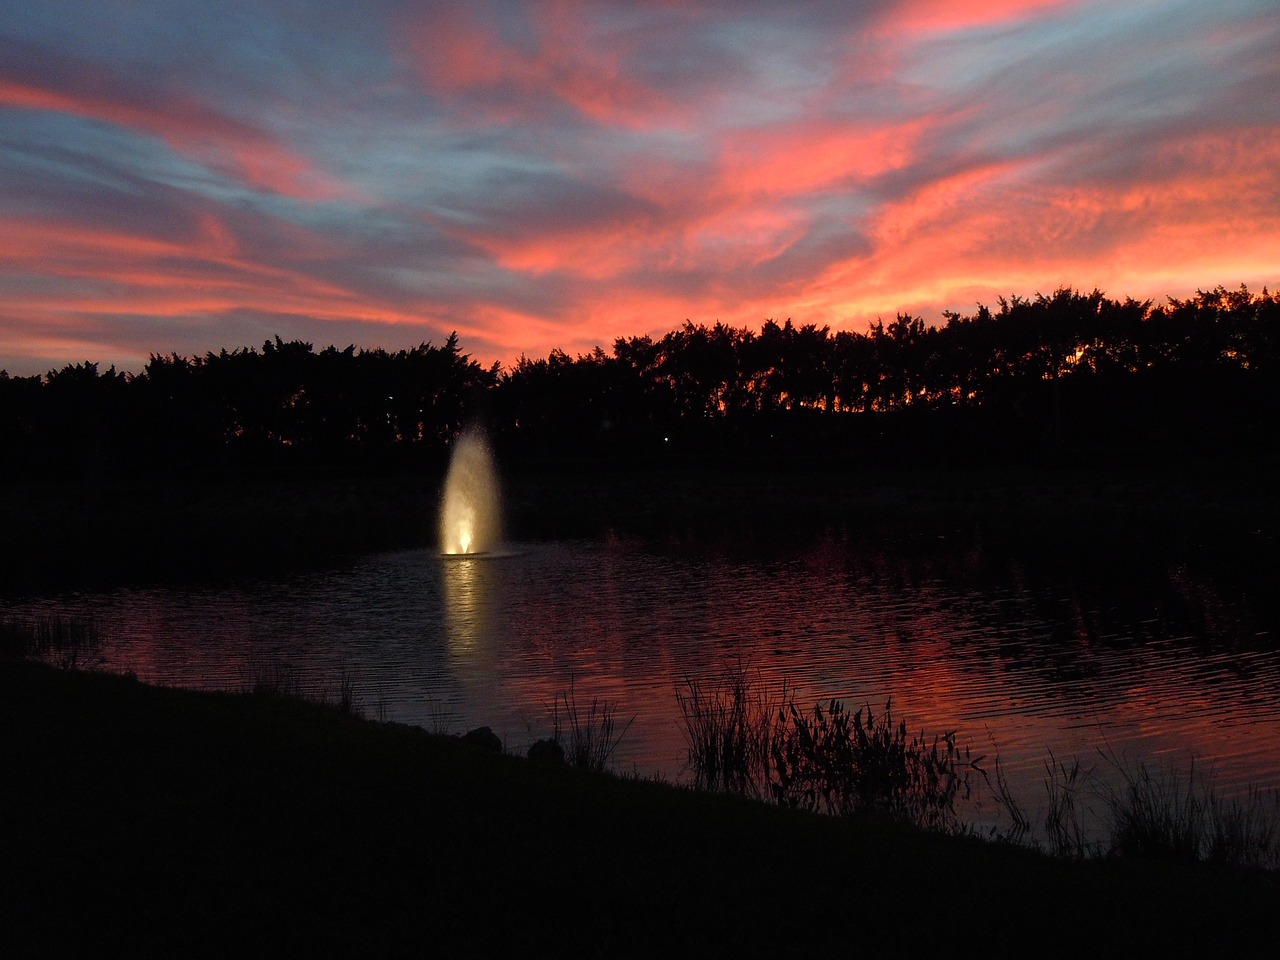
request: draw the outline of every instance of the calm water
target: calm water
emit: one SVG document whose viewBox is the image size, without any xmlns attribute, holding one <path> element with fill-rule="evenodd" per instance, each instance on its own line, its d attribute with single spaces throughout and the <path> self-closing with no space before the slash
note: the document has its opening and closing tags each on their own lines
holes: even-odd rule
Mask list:
<svg viewBox="0 0 1280 960">
<path fill-rule="evenodd" d="M 514 545 L 485 558 L 445 558 L 420 550 L 366 556 L 337 569 L 235 587 L 125 589 L 5 603 L 0 614 L 11 619 L 52 613 L 95 619 L 105 640 L 102 666 L 161 684 L 241 690 L 259 678 L 290 670 L 307 692 L 335 691 L 342 676 L 353 681 L 357 700 L 368 715 L 457 732 L 487 723 L 517 752 L 551 731 L 551 705 L 571 684 L 579 706 L 606 700 L 621 719 L 635 717 L 614 758 L 618 769 L 680 778 L 684 756 L 675 692 L 686 678 L 713 678 L 741 665 L 758 670 L 767 684 L 788 680 L 803 705 L 833 697 L 878 708 L 891 697 L 895 714 L 929 733 L 952 729 L 975 753 L 1000 754 L 1019 794 L 1032 810 L 1041 799 L 1045 751 L 1097 763 L 1100 749 L 1134 761 L 1211 771 L 1224 792 L 1280 787 L 1280 641 L 1251 622 L 1247 609 L 1180 567 L 1158 570 L 1144 582 L 1147 595 L 1074 583 L 1028 582 L 1016 564 L 991 569 L 978 554 L 944 549 L 895 553 L 828 533 L 802 543 L 767 547 L 613 539 Z"/>
</svg>

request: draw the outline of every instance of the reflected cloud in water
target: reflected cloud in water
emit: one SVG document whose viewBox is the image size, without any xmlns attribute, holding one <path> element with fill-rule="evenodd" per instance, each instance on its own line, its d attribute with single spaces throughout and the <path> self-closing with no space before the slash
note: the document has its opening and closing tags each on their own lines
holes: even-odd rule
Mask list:
<svg viewBox="0 0 1280 960">
<path fill-rule="evenodd" d="M 96 619 L 104 635 L 104 667 L 178 685 L 240 688 L 248 662 L 295 664 L 317 683 L 347 673 L 369 712 L 384 705 L 387 718 L 431 727 L 441 713 L 453 731 L 490 724 L 516 751 L 549 732 L 551 704 L 572 684 L 580 703 L 611 703 L 622 720 L 637 716 L 615 759 L 620 769 L 678 777 L 685 750 L 674 693 L 687 676 L 705 680 L 745 665 L 770 685 L 787 680 L 807 704 L 835 696 L 851 708 L 893 700 L 894 713 L 924 731 L 952 730 L 977 752 L 999 753 L 1020 795 L 1035 798 L 1043 789 L 1045 748 L 1062 757 L 1095 755 L 1099 743 L 1135 758 L 1210 766 L 1226 790 L 1280 786 L 1274 759 L 1280 742 L 1280 633 L 1266 611 L 1179 574 L 1174 597 L 1192 596 L 1199 604 L 1169 602 L 1169 590 L 1145 591 L 1141 578 L 1104 591 L 1095 581 L 1031 582 L 972 553 L 906 552 L 836 535 L 805 545 L 662 543 L 622 538 L 525 544 L 477 555 L 443 556 L 434 549 L 369 555 L 341 568 L 233 589 L 135 589 L 9 604 L 0 610 L 11 621 L 44 613 Z"/>
</svg>

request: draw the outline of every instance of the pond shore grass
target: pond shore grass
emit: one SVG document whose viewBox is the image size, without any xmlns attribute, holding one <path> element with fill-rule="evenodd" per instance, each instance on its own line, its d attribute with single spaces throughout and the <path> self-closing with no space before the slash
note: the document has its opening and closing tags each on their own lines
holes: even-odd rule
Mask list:
<svg viewBox="0 0 1280 960">
<path fill-rule="evenodd" d="M 1274 874 L 1155 862 L 1059 860 L 1010 845 L 926 833 L 886 823 L 799 813 L 736 797 L 535 764 L 406 727 L 380 724 L 297 698 L 155 689 L 125 677 L 57 670 L 30 662 L 6 660 L 0 664 L 0 789 L 4 836 L 0 860 L 0 955 L 18 956 L 130 953 L 181 955 L 488 955 L 517 946 L 532 956 L 813 956 L 817 951 L 927 953 L 962 942 L 991 955 L 1104 953 L 1258 955 L 1272 946 L 1280 883 Z"/>
</svg>

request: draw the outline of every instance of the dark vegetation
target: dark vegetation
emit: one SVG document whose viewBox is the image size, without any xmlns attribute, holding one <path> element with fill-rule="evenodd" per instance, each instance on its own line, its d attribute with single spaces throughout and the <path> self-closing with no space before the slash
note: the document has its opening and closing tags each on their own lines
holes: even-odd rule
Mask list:
<svg viewBox="0 0 1280 960">
<path fill-rule="evenodd" d="M 700 788 L 767 798 L 785 807 L 842 816 L 858 815 L 882 817 L 933 830 L 959 830 L 963 825 L 956 808 L 957 799 L 969 797 L 971 774 L 984 774 L 978 759 L 957 745 L 954 732 L 910 735 L 905 720 L 894 720 L 890 703 L 878 714 L 869 706 L 849 713 L 840 700 L 818 703 L 808 712 L 797 705 L 791 691 L 766 692 L 758 679 L 743 670 L 707 683 L 689 679 L 677 695 L 694 783 Z"/>
<path fill-rule="evenodd" d="M 35 659 L 66 669 L 91 668 L 97 664 L 102 641 L 96 622 L 53 615 L 44 615 L 26 623 L 7 619 L 0 620 L 0 659 Z"/>
<path fill-rule="evenodd" d="M 368 722 L 346 712 L 275 693 L 202 693 L 145 687 L 130 678 L 74 672 L 8 659 L 0 661 L 0 804 L 4 812 L 0 951 L 11 957 L 115 952 L 182 955 L 492 955 L 512 949 L 559 956 L 787 956 L 839 950 L 932 952 L 939 939 L 997 955 L 1077 955 L 1084 949 L 1109 953 L 1254 955 L 1270 946 L 1280 891 L 1273 874 L 1146 859 L 1074 860 L 1044 856 L 1026 848 L 925 831 L 885 818 L 820 816 L 732 797 L 524 761 L 410 728 Z"/>
<path fill-rule="evenodd" d="M 607 770 L 615 750 L 634 720 L 634 716 L 619 727 L 615 705 L 593 697 L 589 706 L 578 701 L 571 677 L 569 689 L 560 693 L 552 707 L 553 730 L 552 741 L 557 745 L 559 760 L 575 768 L 600 773 Z"/>
<path fill-rule="evenodd" d="M 818 949 L 933 949 L 966 941 L 1001 954 L 1168 950 L 1242 954 L 1269 940 L 1280 893 L 1275 876 L 1276 812 L 1146 768 L 1123 770 L 1118 789 L 1050 757 L 1044 822 L 1020 821 L 1050 858 L 1021 843 L 985 844 L 964 835 L 955 804 L 980 768 L 949 736 L 915 736 L 890 714 L 826 703 L 806 711 L 737 677 L 680 692 L 697 792 L 600 776 L 622 732 L 608 706 L 565 698 L 555 706 L 560 765 L 527 763 L 414 730 L 360 720 L 349 680 L 325 695 L 329 706 L 298 702 L 295 677 L 266 669 L 239 695 L 154 690 L 124 678 L 51 670 L 13 658 L 32 655 L 68 668 L 92 662 L 95 630 L 55 619 L 0 627 L 0 807 L 4 812 L 0 953 L 52 955 L 109 950 L 221 955 L 237 952 L 482 955 L 513 946 L 561 955 L 794 955 Z M 449 341 L 393 354 L 280 342 L 195 358 L 155 357 L 134 377 L 86 363 L 32 378 L 0 376 L 0 449 L 5 452 L 0 572 L 5 591 L 177 575 L 244 575 L 357 550 L 432 542 L 434 502 L 452 440 L 466 422 L 484 421 L 501 457 L 510 526 L 519 537 L 631 529 L 674 536 L 749 519 L 752 536 L 819 520 L 925 550 L 1007 551 L 1109 575 L 1139 556 L 1175 556 L 1193 587 L 1199 560 L 1243 577 L 1262 624 L 1278 623 L 1274 585 L 1280 453 L 1280 297 L 1219 289 L 1161 306 L 1064 291 L 928 326 L 912 316 L 858 334 L 769 322 L 759 331 L 687 324 L 657 340 L 630 337 L 575 359 L 560 352 L 504 370 L 481 368 Z M 1090 804 L 1111 824 L 1105 847 L 1083 828 Z M 1015 840 L 1020 812 L 1005 791 Z"/>
<path fill-rule="evenodd" d="M 1027 798 L 1012 794 L 996 756 L 973 756 L 969 748 L 958 744 L 954 731 L 910 735 L 906 719 L 895 721 L 888 703 L 878 715 L 869 705 L 850 713 L 838 699 L 803 710 L 786 684 L 779 690 L 768 690 L 760 677 L 741 669 L 710 681 L 687 680 L 677 694 L 688 751 L 687 767 L 697 788 L 773 801 L 784 807 L 953 834 L 973 834 L 965 802 L 984 792 L 999 807 L 1001 822 L 989 828 L 988 838 L 1042 850 L 1064 858 L 1146 859 L 1253 869 L 1280 869 L 1280 793 L 1255 790 L 1243 797 L 1224 797 L 1217 792 L 1211 776 L 1129 763 L 1107 752 L 1098 754 L 1106 771 L 1086 766 L 1078 757 L 1069 765 L 1048 754 L 1044 784 L 1048 803 L 1037 823 L 1025 813 Z"/>
<path fill-rule="evenodd" d="M 1216 790 L 1212 778 L 1191 767 L 1187 772 L 1125 761 L 1105 751 L 1100 751 L 1097 765 L 1086 768 L 1078 758 L 1069 767 L 1050 756 L 1045 785 L 1050 804 L 1044 821 L 1046 848 L 1062 856 L 1160 859 L 1180 863 L 1208 862 L 1213 864 L 1280 870 L 1280 793 L 1253 789 L 1243 796 L 1224 797 Z M 1091 837 L 1084 823 L 1091 817 L 1105 826 L 1105 838 Z M 1100 809 L 1090 810 L 1090 802 Z"/>
<path fill-rule="evenodd" d="M 44 377 L 14 378 L 0 373 L 0 448 L 13 452 L 11 477 L 50 479 L 193 475 L 220 479 L 372 473 L 434 465 L 497 378 L 461 353 L 453 336 L 441 348 L 429 345 L 398 352 L 328 348 L 317 353 L 307 342 L 266 341 L 260 351 L 248 348 L 199 357 L 153 356 L 139 375 L 99 371 L 96 363 L 69 365 Z"/>
<path fill-rule="evenodd" d="M 511 369 L 483 368 L 460 351 L 457 339 L 393 353 L 279 341 L 200 357 L 152 356 L 142 373 L 131 376 L 87 362 L 33 377 L 0 376 L 0 448 L 12 454 L 10 477 L 54 478 L 168 474 L 338 475 L 437 468 L 464 422 L 484 420 L 505 463 L 515 469 L 568 460 L 602 468 L 622 464 L 767 464 L 776 459 L 804 463 L 942 465 L 969 463 L 1073 462 L 1138 454 L 1276 449 L 1270 428 L 1280 395 L 1280 296 L 1219 288 L 1162 305 L 1064 289 L 1032 299 L 1001 300 L 996 313 L 981 305 L 973 315 L 948 314 L 938 327 L 906 314 L 861 333 L 767 321 L 760 330 L 687 324 L 658 339 L 629 337 L 575 358 L 557 350 L 544 359 L 522 359 Z"/>
<path fill-rule="evenodd" d="M 81 363 L 37 377 L 0 376 L 0 493 L 0 581 L 7 590 L 125 578 L 252 575 L 264 569 L 325 561 L 338 554 L 435 542 L 432 513 L 453 439 L 465 423 L 484 422 L 500 459 L 508 531 L 515 537 L 593 535 L 605 529 L 665 534 L 741 523 L 763 534 L 826 522 L 892 526 L 894 536 L 981 538 L 986 550 L 1051 544 L 1045 557 L 1176 552 L 1190 543 L 1246 570 L 1274 546 L 1280 473 L 1280 296 L 1219 288 L 1159 306 L 1067 290 L 953 316 L 936 328 L 907 315 L 860 333 L 769 321 L 759 330 L 687 324 L 659 338 L 618 338 L 611 351 L 521 360 L 510 369 L 483 368 L 461 351 L 457 339 L 393 353 L 280 341 L 198 357 L 154 356 L 136 376 Z"/>
</svg>

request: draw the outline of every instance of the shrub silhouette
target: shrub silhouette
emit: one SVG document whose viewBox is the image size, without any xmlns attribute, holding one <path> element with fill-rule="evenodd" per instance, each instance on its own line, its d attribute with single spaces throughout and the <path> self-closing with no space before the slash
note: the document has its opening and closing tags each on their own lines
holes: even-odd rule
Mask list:
<svg viewBox="0 0 1280 960">
<path fill-rule="evenodd" d="M 838 699 L 816 704 L 808 714 L 800 709 L 785 685 L 777 696 L 764 692 L 758 678 L 740 670 L 710 682 L 687 679 L 677 698 L 696 787 L 769 798 L 786 807 L 839 815 L 867 814 L 943 830 L 959 828 L 955 804 L 970 795 L 970 773 L 982 773 L 981 760 L 957 745 L 954 731 L 932 737 L 909 735 L 905 720 L 895 720 L 890 703 L 877 715 L 869 706 L 849 713 Z"/>
<path fill-rule="evenodd" d="M 895 722 L 889 702 L 878 716 L 868 707 L 848 713 L 841 702 L 833 699 L 825 706 L 816 703 L 811 714 L 803 714 L 792 700 L 779 712 L 777 732 L 770 749 L 773 797 L 781 804 L 790 807 L 823 811 L 837 815 L 872 813 L 940 830 L 956 826 L 955 800 L 969 795 L 969 774 L 983 758 L 972 759 L 969 750 L 957 748 L 954 731 L 927 739 L 923 733 L 909 737 L 905 719 Z"/>
</svg>

